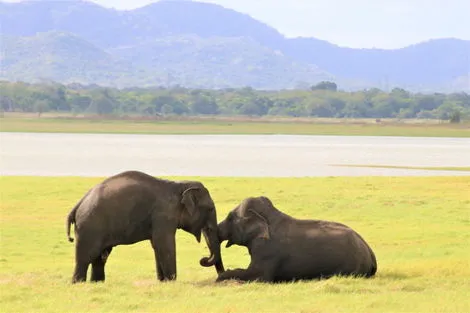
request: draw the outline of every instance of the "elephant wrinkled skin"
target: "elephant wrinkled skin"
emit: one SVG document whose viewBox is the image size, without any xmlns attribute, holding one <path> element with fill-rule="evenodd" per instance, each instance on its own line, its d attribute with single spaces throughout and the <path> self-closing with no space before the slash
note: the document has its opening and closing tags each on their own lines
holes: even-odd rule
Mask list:
<svg viewBox="0 0 470 313">
<path fill-rule="evenodd" d="M 227 218 L 218 225 L 220 243 L 227 240 L 227 248 L 234 244 L 247 247 L 251 257 L 251 261 L 247 269 L 228 270 L 218 275 L 217 282 L 231 279 L 246 281 L 279 282 L 327 278 L 335 275 L 373 277 L 377 270 L 377 262 L 373 251 L 360 235 L 346 225 L 334 222 L 318 220 L 304 220 L 296 219 L 278 210 L 268 198 L 262 196 L 246 198 L 234 209 L 228 214 Z"/>
<path fill-rule="evenodd" d="M 218 273 L 224 272 L 217 232 L 217 221 L 215 205 L 208 191 L 201 182 L 193 181 L 173 181 L 160 179 L 138 171 L 126 171 L 108 178 L 90 189 L 71 211 L 68 216 L 66 224 L 69 241 L 74 241 L 70 236 L 71 224 L 75 224 L 75 267 L 72 283 L 85 281 L 90 262 L 92 266 L 91 281 L 105 281 L 105 264 L 114 246 L 132 244 L 145 240 L 150 240 L 155 253 L 157 277 L 161 281 L 176 280 L 176 257 L 175 234 L 177 229 L 182 229 L 194 235 L 199 243 L 202 231 L 209 248 L 211 255 L 200 260 L 202 266 L 215 266 Z"/>
</svg>

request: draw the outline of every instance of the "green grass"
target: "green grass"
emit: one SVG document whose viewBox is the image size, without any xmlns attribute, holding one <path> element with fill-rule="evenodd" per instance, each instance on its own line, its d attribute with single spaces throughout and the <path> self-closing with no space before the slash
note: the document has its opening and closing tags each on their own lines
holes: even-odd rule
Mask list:
<svg viewBox="0 0 470 313">
<path fill-rule="evenodd" d="M 428 167 L 408 166 L 404 166 L 382 165 L 371 165 L 353 164 L 355 165 L 349 164 L 331 164 L 331 166 L 348 167 L 370 168 L 381 168 L 402 169 L 423 170 L 447 171 L 470 171 L 470 167 L 448 167 L 450 166 L 444 167 Z"/>
<path fill-rule="evenodd" d="M 364 236 L 376 253 L 378 260 L 378 274 L 372 279 L 335 278 L 328 280 L 275 285 L 257 283 L 241 284 L 231 282 L 219 285 L 213 283 L 216 277 L 215 269 L 199 267 L 199 258 L 208 254 L 204 243 L 198 244 L 191 235 L 178 230 L 177 244 L 178 281 L 169 283 L 161 283 L 156 280 L 153 252 L 148 242 L 114 248 L 107 267 L 107 281 L 103 284 L 69 284 L 73 268 L 73 245 L 65 239 L 65 218 L 68 212 L 90 187 L 102 179 L 94 178 L 0 177 L 1 202 L 0 217 L 0 312 L 250 312 L 395 312 L 470 312 L 468 297 L 470 293 L 470 177 L 417 177 L 287 178 L 200 178 L 209 188 L 217 206 L 219 220 L 245 197 L 252 195 L 265 195 L 270 197 L 278 208 L 296 217 L 328 219 L 346 223 Z M 234 246 L 222 251 L 226 268 L 246 267 L 249 259 L 246 249 Z"/>
<path fill-rule="evenodd" d="M 446 137 L 470 137 L 470 128 L 468 124 L 455 125 L 451 124 L 421 123 L 402 123 L 388 122 L 380 124 L 362 121 L 358 122 L 341 122 L 341 120 L 329 119 L 324 121 L 303 119 L 294 120 L 238 119 L 230 119 L 216 118 L 212 119 L 192 118 L 185 120 L 120 120 L 91 118 L 87 119 L 81 118 L 45 118 L 5 117 L 0 119 L 0 132 L 41 132 L 64 133 L 117 133 L 140 134 L 286 134 L 319 135 L 392 136 Z"/>
</svg>

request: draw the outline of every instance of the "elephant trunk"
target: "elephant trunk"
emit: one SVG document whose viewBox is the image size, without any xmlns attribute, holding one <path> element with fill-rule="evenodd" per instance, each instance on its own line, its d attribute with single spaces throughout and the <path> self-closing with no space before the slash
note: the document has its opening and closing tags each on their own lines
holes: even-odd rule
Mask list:
<svg viewBox="0 0 470 313">
<path fill-rule="evenodd" d="M 216 218 L 214 218 L 213 224 L 211 223 L 206 227 L 204 227 L 202 231 L 207 244 L 211 253 L 209 257 L 205 257 L 200 260 L 200 264 L 205 267 L 215 266 L 217 273 L 219 274 L 225 271 L 224 268 L 221 255 L 220 242 L 217 229 Z"/>
<path fill-rule="evenodd" d="M 226 247 L 229 247 L 234 244 L 233 243 L 229 237 L 229 233 L 227 227 L 227 221 L 225 220 L 218 224 L 218 234 L 219 242 L 221 243 L 226 240 L 228 241 L 226 245 Z"/>
</svg>

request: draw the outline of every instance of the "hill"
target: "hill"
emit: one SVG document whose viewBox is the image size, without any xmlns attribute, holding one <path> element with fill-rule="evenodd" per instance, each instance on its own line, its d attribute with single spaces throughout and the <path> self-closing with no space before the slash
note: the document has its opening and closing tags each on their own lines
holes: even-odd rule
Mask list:
<svg viewBox="0 0 470 313">
<path fill-rule="evenodd" d="M 31 81 L 41 77 L 62 82 L 77 81 L 122 87 L 175 84 L 187 86 L 213 88 L 251 86 L 255 88 L 276 89 L 308 86 L 323 80 L 335 80 L 342 88 L 351 89 L 370 87 L 391 88 L 396 86 L 413 90 L 430 90 L 439 91 L 470 90 L 470 84 L 468 80 L 470 42 L 456 39 L 438 39 L 395 50 L 343 48 L 315 38 L 286 38 L 273 28 L 244 14 L 212 4 L 186 1 L 161 1 L 135 10 L 121 11 L 106 8 L 84 1 L 50 1 L 46 0 L 15 3 L 0 3 L 0 18 L 4 35 L 1 78 Z M 42 51 L 39 55 L 33 51 Z"/>
<path fill-rule="evenodd" d="M 73 34 L 61 32 L 51 31 L 28 37 L 17 37 L 7 36 L 3 37 L 4 47 L 2 62 L 2 76 L 8 80 L 34 82 L 50 80 L 66 83 L 94 84 L 117 87 L 182 85 L 197 88 L 209 87 L 213 88 L 240 87 L 250 86 L 262 89 L 279 89 L 296 84 L 298 79 L 313 82 L 332 78 L 310 64 L 300 64 L 265 47 L 249 38 L 203 38 L 196 36 L 162 37 L 154 41 L 127 47 L 122 46 L 105 50 L 94 45 Z M 278 74 L 286 70 L 285 76 Z"/>
<path fill-rule="evenodd" d="M 468 78 L 470 71 L 470 41 L 454 39 L 439 39 L 431 40 L 399 49 L 390 50 L 376 49 L 355 49 L 338 47 L 323 41 L 310 38 L 300 38 L 296 39 L 288 39 L 285 51 L 288 55 L 301 62 L 314 63 L 339 77 L 353 80 L 357 79 L 367 81 L 381 87 L 392 87 L 397 86 L 413 90 L 424 90 L 428 89 L 439 90 L 443 89 L 460 90 L 470 90 L 470 82 Z"/>
<path fill-rule="evenodd" d="M 6 77 L 12 80 L 23 80 L 30 81 L 43 80 L 54 80 L 64 82 L 78 82 L 85 83 L 89 82 L 106 83 L 110 80 L 118 79 L 120 74 L 130 70 L 132 66 L 129 62 L 121 61 L 90 43 L 74 35 L 58 32 L 46 32 L 30 37 L 14 37 L 6 36 L 2 38 L 4 45 L 4 51 L 2 61 L 2 69 Z"/>
<path fill-rule="evenodd" d="M 333 78 L 332 76 L 319 70 L 316 66 L 306 63 L 302 64 L 264 46 L 249 37 L 216 37 L 204 38 L 194 35 L 178 36 L 162 37 L 139 45 L 109 49 L 110 53 L 126 60 L 135 60 L 134 65 L 152 70 L 165 69 L 167 76 L 167 85 L 173 85 L 178 84 L 188 86 L 203 88 L 208 86 L 218 88 L 250 86 L 254 88 L 269 89 L 281 89 L 287 86 L 293 86 L 300 81 L 307 81 L 311 83 Z"/>
</svg>

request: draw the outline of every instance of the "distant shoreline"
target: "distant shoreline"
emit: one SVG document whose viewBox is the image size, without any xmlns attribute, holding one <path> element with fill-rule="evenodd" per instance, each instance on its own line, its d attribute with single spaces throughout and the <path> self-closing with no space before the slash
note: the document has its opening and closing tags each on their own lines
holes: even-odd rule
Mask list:
<svg viewBox="0 0 470 313">
<path fill-rule="evenodd" d="M 437 120 L 411 119 L 373 119 L 361 118 L 355 119 L 291 117 L 257 117 L 235 116 L 168 116 L 164 117 L 131 115 L 123 116 L 74 115 L 70 114 L 44 113 L 39 118 L 37 113 L 17 113 L 5 112 L 0 121 L 0 132 L 36 132 L 59 133 L 107 133 L 130 134 L 284 134 L 307 135 L 393 136 L 428 137 L 470 137 L 470 123 L 466 122 L 454 124 Z"/>
</svg>

